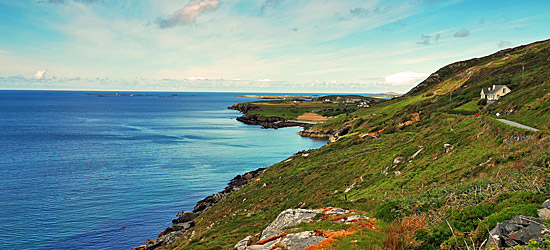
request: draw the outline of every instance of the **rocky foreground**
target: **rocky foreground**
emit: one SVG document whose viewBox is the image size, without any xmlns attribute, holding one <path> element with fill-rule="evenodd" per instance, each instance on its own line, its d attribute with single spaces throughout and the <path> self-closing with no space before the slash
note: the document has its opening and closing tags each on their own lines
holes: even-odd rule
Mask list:
<svg viewBox="0 0 550 250">
<path fill-rule="evenodd" d="M 355 233 L 353 226 L 375 229 L 375 219 L 360 215 L 353 211 L 337 208 L 326 208 L 324 209 L 288 209 L 280 213 L 275 220 L 264 229 L 261 234 L 248 236 L 240 241 L 235 245 L 235 249 L 240 250 L 268 250 L 273 249 L 306 250 L 320 249 L 331 242 L 336 237 L 347 235 Z M 342 224 L 349 225 L 348 228 L 340 230 L 324 230 L 320 229 L 303 231 L 298 226 L 303 223 L 318 223 L 325 221 L 329 221 L 336 224 Z"/>
</svg>

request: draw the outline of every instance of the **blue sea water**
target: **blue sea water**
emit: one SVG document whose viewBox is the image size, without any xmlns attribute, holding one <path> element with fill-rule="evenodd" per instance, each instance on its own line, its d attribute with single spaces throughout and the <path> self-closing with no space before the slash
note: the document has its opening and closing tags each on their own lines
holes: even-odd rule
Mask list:
<svg viewBox="0 0 550 250">
<path fill-rule="evenodd" d="M 137 97 L 88 95 L 94 92 L 32 91 L 0 91 L 0 249 L 127 249 L 143 244 L 145 240 L 152 239 L 169 225 L 178 211 L 191 210 L 197 201 L 208 195 L 222 190 L 235 175 L 279 162 L 300 150 L 322 147 L 327 142 L 298 137 L 299 128 L 267 129 L 243 124 L 235 120 L 240 113 L 226 108 L 232 104 L 251 100 L 238 98 L 236 93 L 178 93 L 174 98 L 164 98 L 173 93 L 138 93 L 152 96 Z"/>
</svg>

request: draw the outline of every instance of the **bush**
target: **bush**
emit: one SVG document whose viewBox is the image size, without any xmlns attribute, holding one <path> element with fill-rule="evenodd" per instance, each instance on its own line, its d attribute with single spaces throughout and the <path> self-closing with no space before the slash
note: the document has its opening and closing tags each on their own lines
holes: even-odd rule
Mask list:
<svg viewBox="0 0 550 250">
<path fill-rule="evenodd" d="M 485 106 L 487 103 L 487 99 L 480 99 L 477 104 L 481 106 Z"/>
</svg>

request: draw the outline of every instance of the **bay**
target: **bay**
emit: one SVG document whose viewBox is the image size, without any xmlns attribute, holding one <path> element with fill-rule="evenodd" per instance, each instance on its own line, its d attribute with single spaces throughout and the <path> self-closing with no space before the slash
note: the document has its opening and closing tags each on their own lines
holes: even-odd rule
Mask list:
<svg viewBox="0 0 550 250">
<path fill-rule="evenodd" d="M 298 151 L 323 146 L 326 142 L 297 136 L 301 128 L 267 129 L 243 124 L 235 120 L 241 113 L 226 108 L 235 103 L 253 100 L 237 98 L 241 93 L 134 93 L 147 96 L 123 96 L 131 93 L 58 91 L 0 91 L 0 218 L 0 246 L 4 249 L 127 249 L 143 244 L 145 240 L 153 238 L 170 224 L 177 211 L 191 210 L 197 201 L 208 195 L 222 190 L 235 175 L 280 162 Z"/>
</svg>

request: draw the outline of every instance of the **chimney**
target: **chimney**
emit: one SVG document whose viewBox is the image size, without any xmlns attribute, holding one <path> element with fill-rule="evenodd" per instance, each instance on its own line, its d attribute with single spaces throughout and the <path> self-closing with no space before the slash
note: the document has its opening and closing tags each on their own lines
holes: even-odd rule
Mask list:
<svg viewBox="0 0 550 250">
<path fill-rule="evenodd" d="M 496 89 L 496 85 L 493 85 L 493 86 L 492 90 Z"/>
</svg>

